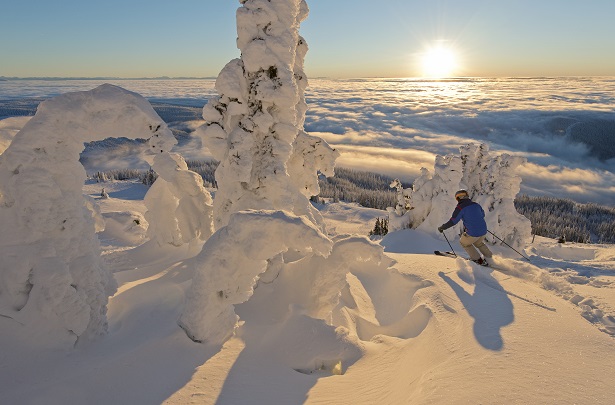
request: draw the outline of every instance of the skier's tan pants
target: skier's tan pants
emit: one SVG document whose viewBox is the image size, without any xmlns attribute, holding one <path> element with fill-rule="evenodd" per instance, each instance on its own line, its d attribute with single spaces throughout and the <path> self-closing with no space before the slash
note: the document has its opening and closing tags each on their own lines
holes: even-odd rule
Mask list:
<svg viewBox="0 0 615 405">
<path fill-rule="evenodd" d="M 464 232 L 460 238 L 460 243 L 461 245 L 469 255 L 471 260 L 477 260 L 481 257 L 476 248 L 487 258 L 492 257 L 492 253 L 486 245 L 485 246 L 484 240 L 486 235 L 475 237 L 471 236 Z"/>
</svg>

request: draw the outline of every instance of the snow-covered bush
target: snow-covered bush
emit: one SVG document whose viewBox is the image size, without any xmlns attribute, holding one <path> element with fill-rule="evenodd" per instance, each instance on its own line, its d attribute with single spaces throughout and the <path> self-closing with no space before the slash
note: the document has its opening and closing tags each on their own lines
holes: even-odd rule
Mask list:
<svg viewBox="0 0 615 405">
<path fill-rule="evenodd" d="M 189 170 L 185 161 L 178 153 L 163 153 L 155 156 L 152 169 L 159 175 L 145 196 L 144 200 L 147 210 L 144 216 L 149 224 L 147 236 L 160 245 L 167 244 L 178 246 L 193 242 L 205 241 L 213 232 L 212 210 L 212 199 L 210 194 L 203 186 L 203 181 L 201 176 L 194 172 Z"/>
<path fill-rule="evenodd" d="M 115 281 L 101 260 L 93 213 L 87 206 L 81 191 L 87 174 L 78 160 L 86 142 L 121 136 L 150 139 L 150 149 L 158 153 L 173 146 L 176 140 L 143 96 L 106 84 L 89 91 L 63 94 L 40 104 L 36 114 L 21 130 L 7 149 L 0 157 L 0 222 L 4 231 L 0 233 L 0 307 L 4 316 L 13 318 L 30 330 L 46 330 L 43 339 L 73 340 L 77 337 L 97 335 L 106 332 L 106 308 L 108 298 L 116 289 Z"/>
<path fill-rule="evenodd" d="M 196 268 L 191 287 L 188 292 L 185 308 L 179 323 L 192 340 L 219 346 L 232 335 L 239 324 L 239 319 L 235 312 L 235 305 L 244 303 L 249 300 L 259 282 L 272 283 L 275 290 L 277 313 L 269 312 L 267 318 L 281 321 L 296 313 L 323 320 L 330 325 L 333 310 L 339 302 L 341 291 L 347 287 L 346 274 L 356 268 L 373 267 L 373 271 L 386 270 L 393 262 L 385 256 L 382 246 L 371 242 L 365 237 L 343 235 L 331 240 L 305 216 L 300 217 L 281 211 L 253 211 L 234 213 L 228 225 L 217 231 L 205 244 L 200 254 L 195 258 Z M 270 301 L 267 310 L 273 311 Z"/>
<path fill-rule="evenodd" d="M 411 227 L 431 232 L 449 219 L 455 205 L 454 193 L 460 189 L 466 189 L 473 200 L 481 205 L 485 211 L 488 229 L 512 246 L 519 247 L 528 241 L 531 234 L 531 225 L 528 219 L 517 212 L 514 206 L 514 199 L 520 189 L 521 178 L 515 174 L 517 167 L 525 162 L 525 158 L 503 154 L 495 156 L 489 153 L 487 144 L 470 144 L 460 148 L 460 155 L 436 156 L 433 174 L 423 168 L 421 175 L 415 181 L 411 189 L 402 191 L 409 199 L 410 208 L 406 211 L 402 209 L 389 209 L 390 224 L 398 224 L 399 218 L 409 214 Z M 496 243 L 497 239 L 488 234 L 488 240 Z"/>
</svg>

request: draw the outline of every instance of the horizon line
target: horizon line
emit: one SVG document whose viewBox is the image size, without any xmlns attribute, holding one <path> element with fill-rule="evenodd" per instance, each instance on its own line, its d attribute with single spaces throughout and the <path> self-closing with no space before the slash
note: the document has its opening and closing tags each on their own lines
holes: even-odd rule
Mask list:
<svg viewBox="0 0 615 405">
<path fill-rule="evenodd" d="M 352 80 L 371 79 L 392 79 L 401 80 L 405 79 L 429 81 L 450 81 L 461 80 L 484 79 L 543 79 L 566 78 L 615 78 L 615 75 L 544 75 L 530 76 L 524 75 L 516 76 L 505 75 L 501 76 L 460 76 L 440 77 L 418 76 L 358 76 L 344 77 L 322 76 L 308 77 L 308 79 Z M 216 79 L 218 76 L 156 76 L 130 77 L 108 76 L 30 76 L 26 77 L 12 76 L 0 76 L 0 80 L 6 81 L 15 80 L 209 80 Z"/>
</svg>

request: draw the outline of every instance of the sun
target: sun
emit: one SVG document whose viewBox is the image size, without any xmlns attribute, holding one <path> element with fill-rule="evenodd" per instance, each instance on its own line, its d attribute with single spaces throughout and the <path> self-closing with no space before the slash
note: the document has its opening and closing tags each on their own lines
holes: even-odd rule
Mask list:
<svg viewBox="0 0 615 405">
<path fill-rule="evenodd" d="M 455 71 L 457 67 L 456 57 L 453 49 L 440 46 L 439 47 L 435 47 L 428 50 L 422 55 L 422 62 L 423 76 L 427 77 L 440 78 L 450 77 L 455 74 Z"/>
</svg>

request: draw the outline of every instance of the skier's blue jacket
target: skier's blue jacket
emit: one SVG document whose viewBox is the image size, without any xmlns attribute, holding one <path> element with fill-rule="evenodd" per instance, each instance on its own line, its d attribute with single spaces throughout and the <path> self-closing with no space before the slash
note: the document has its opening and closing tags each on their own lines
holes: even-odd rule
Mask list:
<svg viewBox="0 0 615 405">
<path fill-rule="evenodd" d="M 450 220 L 441 226 L 442 229 L 447 229 L 457 224 L 461 220 L 463 220 L 463 224 L 465 228 L 465 232 L 469 235 L 475 237 L 484 236 L 487 232 L 487 226 L 483 216 L 485 216 L 484 211 L 480 205 L 472 201 L 468 197 L 460 201 L 453 213 Z"/>
</svg>

